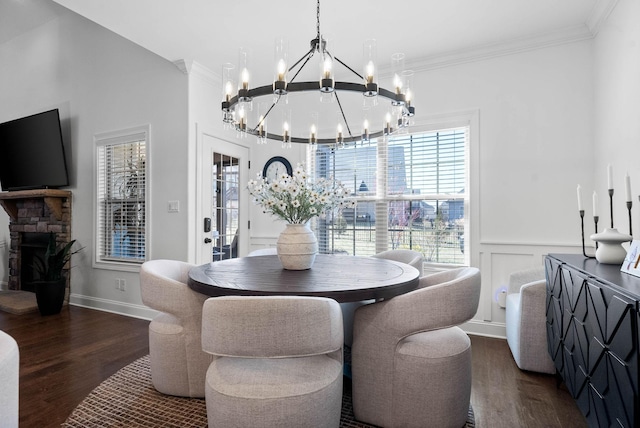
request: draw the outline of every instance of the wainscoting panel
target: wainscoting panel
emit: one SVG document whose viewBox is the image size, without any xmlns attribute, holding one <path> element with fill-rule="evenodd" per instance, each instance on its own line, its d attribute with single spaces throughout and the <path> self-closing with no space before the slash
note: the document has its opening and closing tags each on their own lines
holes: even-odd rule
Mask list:
<svg viewBox="0 0 640 428">
<path fill-rule="evenodd" d="M 495 337 L 506 337 L 505 326 L 505 309 L 499 307 L 496 300 L 496 293 L 503 287 L 507 286 L 509 275 L 513 272 L 531 267 L 542 266 L 545 256 L 550 253 L 582 253 L 581 247 L 577 246 L 558 244 L 512 243 L 485 242 L 480 244 L 479 259 L 479 266 L 482 277 L 482 289 L 478 311 L 474 319 L 464 326 L 465 331 L 470 333 Z"/>
</svg>

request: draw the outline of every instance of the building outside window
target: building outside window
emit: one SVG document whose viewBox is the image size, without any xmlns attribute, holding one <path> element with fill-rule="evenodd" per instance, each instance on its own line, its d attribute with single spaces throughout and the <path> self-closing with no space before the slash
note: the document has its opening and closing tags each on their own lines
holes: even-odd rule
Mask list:
<svg viewBox="0 0 640 428">
<path fill-rule="evenodd" d="M 145 261 L 147 245 L 147 158 L 148 128 L 144 127 L 96 136 L 97 161 L 96 216 L 96 262 L 115 264 L 140 264 Z"/>
<path fill-rule="evenodd" d="M 389 249 L 410 249 L 423 253 L 426 262 L 460 265 L 466 263 L 464 236 L 466 222 L 465 203 L 469 198 L 467 187 L 468 155 L 468 126 L 452 129 L 409 133 L 369 142 L 359 143 L 354 146 L 337 149 L 325 146 L 317 146 L 311 155 L 315 177 L 334 177 L 350 187 L 358 204 L 355 210 L 345 210 L 341 214 L 317 220 L 314 224 L 321 252 L 360 255 L 370 255 Z"/>
</svg>

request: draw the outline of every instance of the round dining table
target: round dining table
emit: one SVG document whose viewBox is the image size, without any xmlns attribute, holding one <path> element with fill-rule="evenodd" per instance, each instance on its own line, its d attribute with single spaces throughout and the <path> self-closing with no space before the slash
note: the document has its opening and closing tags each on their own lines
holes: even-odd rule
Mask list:
<svg viewBox="0 0 640 428">
<path fill-rule="evenodd" d="M 380 300 L 387 299 L 416 289 L 418 285 L 419 271 L 410 265 L 381 258 L 341 255 L 318 254 L 311 269 L 298 271 L 284 269 L 276 255 L 244 257 L 213 262 L 195 267 L 190 270 L 188 284 L 190 288 L 198 292 L 212 297 L 228 295 L 292 295 L 329 297 L 341 303 L 362 301 L 371 299 Z"/>
</svg>

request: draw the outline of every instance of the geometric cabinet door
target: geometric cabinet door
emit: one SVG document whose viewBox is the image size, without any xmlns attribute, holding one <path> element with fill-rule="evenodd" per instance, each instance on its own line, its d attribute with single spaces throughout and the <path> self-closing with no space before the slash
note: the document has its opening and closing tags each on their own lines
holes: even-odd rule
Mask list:
<svg viewBox="0 0 640 428">
<path fill-rule="evenodd" d="M 547 276 L 547 304 L 546 308 L 548 349 L 557 370 L 590 425 L 601 427 L 618 426 L 633 427 L 640 422 L 638 342 L 639 297 L 609 281 L 621 279 L 627 283 L 634 280 L 620 276 L 618 265 L 616 271 L 598 263 L 594 260 L 572 255 L 549 255 L 545 261 Z M 596 272 L 602 274 L 612 274 L 605 277 L 594 276 Z"/>
</svg>

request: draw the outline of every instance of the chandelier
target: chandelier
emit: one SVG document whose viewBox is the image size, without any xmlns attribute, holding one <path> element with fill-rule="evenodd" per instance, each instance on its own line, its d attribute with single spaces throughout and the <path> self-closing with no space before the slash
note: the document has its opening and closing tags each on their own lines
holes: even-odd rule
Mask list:
<svg viewBox="0 0 640 428">
<path fill-rule="evenodd" d="M 411 79 L 414 72 L 404 69 L 404 53 L 392 54 L 391 63 L 393 91 L 378 85 L 376 40 L 367 40 L 363 47 L 363 75 L 329 52 L 326 41 L 320 33 L 320 0 L 317 0 L 317 35 L 310 43 L 310 50 L 288 67 L 288 47 L 284 39 L 277 40 L 275 48 L 275 69 L 273 83 L 253 88 L 249 84 L 249 55 L 246 50 L 240 49 L 238 72 L 232 64 L 223 64 L 222 75 L 223 90 L 222 113 L 225 128 L 235 129 L 241 138 L 250 135 L 257 137 L 258 143 L 264 143 L 268 140 L 281 141 L 284 147 L 290 147 L 292 143 L 324 144 L 342 147 L 350 143 L 365 142 L 375 138 L 389 136 L 408 127 L 410 117 L 414 116 L 415 109 L 411 102 Z M 335 132 L 331 137 L 320 137 L 316 113 L 309 121 L 309 132 L 305 135 L 292 135 L 291 111 L 286 108 L 289 96 L 318 90 L 320 99 L 312 102 L 329 102 L 337 104 Z M 348 119 L 340 94 L 357 93 L 363 95 L 362 110 L 372 111 L 381 99 L 388 104 L 382 118 L 367 117 L 373 113 L 365 114 L 361 129 L 355 131 Z M 319 58 L 318 80 L 297 82 L 296 78 L 316 54 Z M 356 77 L 355 81 L 335 81 L 334 67 L 336 63 L 344 67 L 348 72 Z M 254 100 L 273 98 L 269 101 L 261 103 L 260 113 L 250 125 L 249 112 L 253 111 Z M 282 121 L 277 127 L 272 124 L 279 114 Z M 313 111 L 314 107 L 305 102 L 305 108 Z M 236 77 L 238 82 L 236 91 L 234 92 Z M 370 128 L 371 123 L 379 124 Z M 277 109 L 283 110 L 278 114 Z"/>
</svg>

